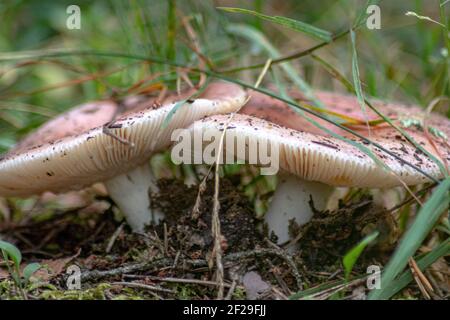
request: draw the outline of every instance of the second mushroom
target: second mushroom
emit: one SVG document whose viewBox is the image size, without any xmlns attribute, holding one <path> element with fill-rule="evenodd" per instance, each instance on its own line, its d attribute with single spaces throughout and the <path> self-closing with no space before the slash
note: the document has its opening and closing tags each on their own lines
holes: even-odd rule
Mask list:
<svg viewBox="0 0 450 320">
<path fill-rule="evenodd" d="M 385 153 L 378 147 L 367 146 L 387 167 L 381 166 L 373 161 L 371 157 L 353 145 L 330 135 L 313 125 L 290 108 L 276 100 L 252 91 L 250 102 L 237 114 L 229 123 L 229 116 L 224 115 L 214 116 L 198 121 L 190 127 L 193 136 L 217 137 L 227 126 L 224 138 L 223 157 L 227 159 L 227 154 L 232 153 L 231 158 L 247 163 L 251 152 L 259 154 L 260 147 L 279 154 L 271 159 L 278 160 L 278 184 L 265 217 L 269 229 L 277 235 L 279 243 L 284 243 L 289 240 L 288 224 L 293 219 L 300 225 L 309 221 L 313 213 L 310 203 L 311 198 L 316 209 L 323 209 L 335 186 L 379 188 L 385 188 L 403 185 L 413 185 L 429 182 L 428 178 L 405 164 L 402 160 L 410 162 L 432 177 L 438 179 L 443 176 L 438 165 L 424 153 L 419 150 L 387 123 L 382 123 L 371 128 L 370 139 L 398 156 L 401 160 Z M 323 92 L 318 94 L 330 111 L 350 117 L 365 119 L 355 97 Z M 419 127 L 403 128 L 413 139 L 429 152 L 439 158 L 443 157 L 446 162 L 450 159 L 450 149 L 445 140 L 440 137 L 434 137 L 432 143 Z M 388 104 L 377 102 L 376 106 L 380 111 L 399 122 L 402 117 L 425 115 L 416 107 L 411 108 L 396 104 Z M 443 135 L 448 134 L 449 122 L 443 117 L 433 114 L 428 123 L 437 130 L 442 130 Z M 320 124 L 352 141 L 367 145 L 366 141 L 362 141 L 322 120 L 314 117 Z M 352 129 L 369 138 L 368 128 L 364 125 Z M 368 115 L 370 119 L 379 119 L 371 111 Z M 268 165 L 258 159 L 256 166 Z M 235 146 L 238 140 L 245 142 L 243 146 Z M 203 151 L 192 149 L 194 153 Z"/>
</svg>

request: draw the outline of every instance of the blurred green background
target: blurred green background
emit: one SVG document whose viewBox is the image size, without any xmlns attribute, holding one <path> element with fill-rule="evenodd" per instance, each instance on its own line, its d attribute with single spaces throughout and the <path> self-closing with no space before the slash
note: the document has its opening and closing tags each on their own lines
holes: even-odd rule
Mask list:
<svg viewBox="0 0 450 320">
<path fill-rule="evenodd" d="M 5 151 L 21 137 L 54 115 L 80 103 L 109 96 L 114 92 L 123 93 L 140 80 L 147 79 L 148 85 L 161 82 L 170 88 L 174 87 L 179 74 L 175 68 L 162 64 L 148 64 L 141 61 L 115 57 L 76 55 L 47 58 L 29 58 L 15 61 L 2 59 L 32 50 L 35 54 L 54 49 L 94 50 L 109 53 L 120 52 L 135 55 L 157 57 L 189 66 L 197 66 L 206 61 L 206 67 L 219 71 L 266 61 L 268 55 L 258 43 L 229 32 L 230 27 L 243 24 L 259 33 L 284 56 L 304 50 L 321 42 L 302 34 L 252 16 L 221 11 L 216 7 L 225 6 L 245 8 L 271 15 L 278 15 L 300 20 L 336 34 L 349 28 L 366 6 L 366 1 L 319 1 L 315 0 L 289 1 L 168 1 L 164 0 L 100 1 L 27 1 L 1 0 L 0 5 L 0 153 Z M 362 82 L 365 93 L 372 96 L 418 104 L 425 108 L 435 97 L 449 96 L 449 59 L 445 41 L 448 31 L 437 23 L 404 15 L 408 10 L 446 25 L 450 9 L 450 3 L 436 0 L 402 0 L 398 1 L 379 1 L 381 12 L 381 30 L 369 30 L 365 25 L 356 30 L 356 41 Z M 314 88 L 343 90 L 343 86 L 309 56 L 291 61 L 298 73 Z M 351 61 L 352 55 L 350 37 L 346 36 L 325 46 L 315 53 L 350 79 L 352 75 Z M 73 3 L 81 8 L 81 30 L 69 30 L 66 26 L 66 8 Z M 261 69 L 251 69 L 226 75 L 252 83 L 256 81 Z M 196 36 L 201 56 L 195 52 L 192 33 Z M 445 113 L 448 102 L 443 101 L 436 109 Z M 193 82 L 198 75 L 189 74 Z M 186 20 L 193 32 L 189 32 Z M 289 82 L 282 74 L 283 81 Z"/>
</svg>

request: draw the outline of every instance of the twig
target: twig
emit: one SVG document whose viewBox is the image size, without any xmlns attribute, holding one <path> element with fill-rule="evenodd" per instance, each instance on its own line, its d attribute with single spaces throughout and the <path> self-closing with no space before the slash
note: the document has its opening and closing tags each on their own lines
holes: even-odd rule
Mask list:
<svg viewBox="0 0 450 320">
<path fill-rule="evenodd" d="M 295 263 L 290 255 L 284 250 L 266 238 L 266 242 L 269 246 L 273 247 L 277 255 L 284 259 L 290 268 L 295 279 L 296 279 L 296 283 L 299 290 L 303 290 L 303 282 L 302 277 Z"/>
<path fill-rule="evenodd" d="M 169 267 L 173 265 L 173 259 L 167 258 L 161 258 L 163 259 L 158 259 L 148 262 L 147 261 L 138 263 L 134 263 L 122 266 L 114 269 L 106 270 L 92 270 L 81 273 L 81 281 L 92 281 L 108 277 L 120 276 L 124 274 L 131 274 L 136 272 L 148 270 L 156 268 L 160 268 Z M 184 263 L 193 267 L 203 267 L 207 266 L 206 260 L 183 260 Z"/>
<path fill-rule="evenodd" d="M 167 225 L 164 221 L 163 227 L 164 225 L 164 252 L 167 257 L 168 254 L 169 243 L 168 236 L 168 232 Z"/>
<path fill-rule="evenodd" d="M 340 268 L 338 269 L 334 272 L 329 275 L 327 279 L 329 281 L 330 281 L 334 278 L 340 273 L 343 271 Z"/>
<path fill-rule="evenodd" d="M 434 293 L 433 288 L 428 280 L 422 272 L 413 258 L 411 257 L 408 262 L 408 263 L 410 267 L 411 273 L 420 290 L 422 294 L 427 300 L 431 300 L 431 294 Z"/>
<path fill-rule="evenodd" d="M 142 284 L 133 283 L 121 282 L 115 282 L 111 285 L 124 286 L 135 288 L 138 289 L 143 289 L 148 290 L 148 291 L 151 295 L 159 300 L 163 300 L 163 298 L 161 296 L 154 292 L 152 291 L 157 291 L 154 289 L 160 289 L 155 287 Z"/>
<path fill-rule="evenodd" d="M 113 282 L 112 285 L 119 285 L 126 286 L 143 289 L 149 290 L 162 292 L 169 293 L 173 293 L 176 291 L 169 289 L 167 289 L 155 286 L 145 284 L 141 283 L 131 282 Z"/>
<path fill-rule="evenodd" d="M 110 121 L 103 125 L 102 130 L 103 133 L 109 136 L 123 144 L 129 146 L 130 148 L 134 148 L 134 143 L 127 140 L 118 136 L 111 131 L 111 129 L 115 129 L 122 128 L 122 124 L 115 124 L 115 122 L 117 118 L 120 114 L 124 112 L 125 108 L 125 107 L 122 101 L 118 101 L 116 110 L 112 116 Z M 114 98 L 115 93 L 113 91 L 112 97 Z"/>
<path fill-rule="evenodd" d="M 218 287 L 218 291 L 217 296 L 218 299 L 223 299 L 224 289 L 224 283 L 223 279 L 224 275 L 224 270 L 222 260 L 222 250 L 221 246 L 222 238 L 220 222 L 219 213 L 220 208 L 219 195 L 219 175 L 220 161 L 216 160 L 215 173 L 215 180 L 214 197 L 212 219 L 212 225 L 211 229 L 214 240 L 213 252 L 212 256 L 216 257 L 215 258 L 216 268 L 216 279 Z M 217 158 L 220 159 L 222 152 L 221 152 L 223 143 L 224 135 L 221 136 L 218 154 Z"/>
<path fill-rule="evenodd" d="M 204 68 L 206 64 L 209 68 L 213 68 L 212 64 L 208 57 L 202 53 L 199 41 L 196 33 L 192 27 L 189 20 L 192 18 L 190 17 L 183 17 L 181 21 L 192 44 L 187 43 L 191 50 L 199 57 L 198 65 L 200 69 Z M 200 78 L 198 86 L 202 86 L 206 80 L 206 76 L 204 73 L 200 73 Z"/>
<path fill-rule="evenodd" d="M 156 260 L 129 264 L 114 269 L 106 270 L 93 270 L 82 272 L 81 277 L 81 281 L 92 281 L 108 277 L 122 276 L 124 274 L 132 274 L 138 272 L 147 271 L 156 268 L 161 268 L 172 267 L 174 264 L 174 259 L 166 258 L 154 259 Z M 274 255 L 280 257 L 280 253 L 276 250 L 267 248 L 262 249 L 258 249 L 233 253 L 225 256 L 223 260 L 225 264 L 251 258 L 260 257 L 264 257 L 268 255 Z M 203 259 L 182 259 L 181 265 L 185 266 L 187 265 L 194 268 L 207 267 L 209 263 Z"/>
<path fill-rule="evenodd" d="M 426 270 L 425 273 L 427 277 L 435 292 L 436 298 L 436 299 L 441 300 L 444 295 L 438 284 L 433 276 L 429 270 Z"/>
<path fill-rule="evenodd" d="M 117 125 L 112 122 L 109 122 L 102 127 L 102 131 L 104 134 L 109 136 L 123 144 L 129 146 L 130 148 L 134 148 L 134 143 L 127 140 L 118 136 L 111 131 L 111 129 L 119 128 L 122 126 Z"/>
<path fill-rule="evenodd" d="M 216 268 L 216 280 L 218 283 L 218 290 L 217 299 L 223 299 L 224 290 L 223 283 L 223 279 L 224 273 L 222 261 L 222 250 L 221 246 L 222 240 L 222 236 L 220 226 L 219 209 L 220 211 L 219 192 L 220 186 L 219 182 L 220 178 L 219 171 L 223 150 L 224 140 L 227 129 L 233 118 L 236 113 L 239 112 L 240 108 L 238 110 L 230 114 L 224 126 L 219 142 L 218 150 L 215 165 L 215 177 L 214 194 L 212 218 L 212 233 L 214 240 L 213 252 L 212 256 L 215 256 Z M 265 64 L 263 69 L 256 82 L 255 87 L 259 87 L 273 60 L 268 59 Z M 247 96 L 247 101 L 243 104 L 244 106 L 249 99 Z"/>
<path fill-rule="evenodd" d="M 122 223 L 115 231 L 108 242 L 107 246 L 105 250 L 105 251 L 107 254 L 111 251 L 118 236 L 119 236 L 123 229 L 124 225 L 124 223 Z"/>
<path fill-rule="evenodd" d="M 172 267 L 174 269 L 175 269 L 178 263 L 180 255 L 181 255 L 181 251 L 178 251 L 176 254 Z"/>
<path fill-rule="evenodd" d="M 143 279 L 147 278 L 155 281 L 164 282 L 180 283 L 191 284 L 195 284 L 207 286 L 215 286 L 218 284 L 214 281 L 212 281 L 193 279 L 174 278 L 172 277 L 160 277 L 148 275 L 138 275 L 126 274 L 122 276 L 126 278 Z M 224 287 L 231 288 L 233 284 L 230 284 L 224 283 Z"/>
<path fill-rule="evenodd" d="M 283 279 L 278 269 L 270 260 L 271 259 L 266 258 L 265 260 L 268 265 L 270 266 L 270 270 L 273 275 L 278 283 L 279 287 L 288 295 L 292 295 L 291 291 L 286 283 Z"/>
<path fill-rule="evenodd" d="M 232 297 L 237 286 L 237 281 L 235 280 L 233 280 L 228 291 L 226 297 L 225 295 L 225 300 L 231 300 Z"/>
<path fill-rule="evenodd" d="M 212 166 L 211 165 L 208 171 L 208 172 L 199 185 L 199 189 L 197 195 L 196 201 L 193 207 L 191 215 L 191 219 L 196 220 L 198 219 L 201 213 L 200 208 L 201 202 L 201 198 L 207 187 L 207 180 L 212 170 Z"/>
<path fill-rule="evenodd" d="M 277 288 L 276 287 L 272 287 L 271 289 L 274 294 L 278 297 L 278 301 L 279 299 L 288 300 L 288 297 Z"/>
</svg>

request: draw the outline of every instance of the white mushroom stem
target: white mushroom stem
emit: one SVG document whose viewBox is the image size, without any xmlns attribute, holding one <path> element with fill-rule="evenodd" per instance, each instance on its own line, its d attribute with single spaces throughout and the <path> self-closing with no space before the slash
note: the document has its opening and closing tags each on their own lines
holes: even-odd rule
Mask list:
<svg viewBox="0 0 450 320">
<path fill-rule="evenodd" d="M 401 187 L 396 187 L 392 188 L 384 188 L 372 189 L 369 191 L 373 198 L 373 204 L 382 208 L 389 209 L 394 207 L 400 204 L 404 199 L 406 195 L 405 188 Z"/>
<path fill-rule="evenodd" d="M 294 219 L 298 225 L 302 225 L 308 222 L 313 217 L 313 212 L 309 204 L 310 196 L 312 197 L 314 206 L 317 210 L 323 210 L 326 208 L 328 199 L 332 193 L 334 188 L 328 185 L 318 182 L 307 181 L 286 173 L 283 173 L 278 175 L 278 184 L 267 212 L 266 211 L 265 220 L 268 226 L 269 233 L 273 231 L 278 238 L 278 244 L 286 243 L 290 238 L 288 229 L 290 220 Z"/>
<path fill-rule="evenodd" d="M 155 224 L 164 218 L 163 213 L 151 209 L 151 201 L 149 193 L 153 193 L 158 191 L 155 179 L 151 171 L 150 167 L 147 163 L 124 174 L 115 177 L 105 183 L 109 194 L 124 215 L 128 223 L 134 232 L 142 232 L 145 226 L 151 224 Z"/>
</svg>

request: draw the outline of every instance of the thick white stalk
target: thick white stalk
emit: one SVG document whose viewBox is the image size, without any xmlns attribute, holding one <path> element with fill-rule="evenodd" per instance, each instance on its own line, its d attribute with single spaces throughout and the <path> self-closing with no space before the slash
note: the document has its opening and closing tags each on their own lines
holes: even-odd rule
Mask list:
<svg viewBox="0 0 450 320">
<path fill-rule="evenodd" d="M 373 198 L 373 204 L 377 206 L 382 208 L 389 209 L 394 207 L 399 204 L 405 199 L 406 193 L 405 188 L 401 187 L 394 187 L 392 188 L 384 188 L 372 189 L 369 191 Z"/>
<path fill-rule="evenodd" d="M 145 226 L 151 224 L 155 224 L 164 218 L 163 213 L 151 209 L 151 202 L 149 194 L 158 191 L 155 180 L 150 167 L 147 163 L 124 174 L 115 177 L 105 183 L 107 189 L 110 196 L 122 212 L 134 232 L 142 232 Z"/>
<path fill-rule="evenodd" d="M 268 209 L 265 216 L 265 220 L 268 226 L 269 232 L 273 232 L 277 235 L 279 244 L 287 242 L 290 238 L 288 230 L 289 225 L 289 221 L 293 219 L 300 225 L 307 223 L 313 217 L 313 212 L 309 204 L 310 196 L 313 198 L 314 207 L 318 210 L 323 210 L 326 208 L 328 199 L 333 191 L 333 187 L 322 183 L 303 180 L 293 175 L 285 174 L 279 174 L 278 179 L 278 184 Z"/>
</svg>

